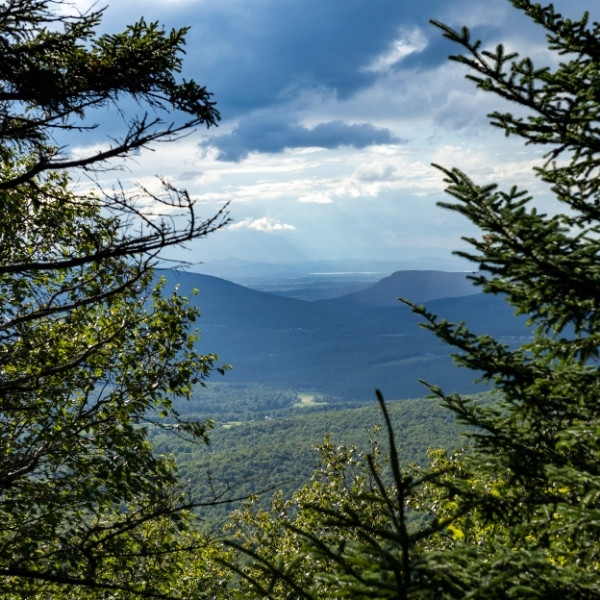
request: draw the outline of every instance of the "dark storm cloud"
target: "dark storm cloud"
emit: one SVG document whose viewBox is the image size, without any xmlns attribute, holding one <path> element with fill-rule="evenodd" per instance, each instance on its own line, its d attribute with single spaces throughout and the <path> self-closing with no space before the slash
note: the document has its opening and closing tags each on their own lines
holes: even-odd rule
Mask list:
<svg viewBox="0 0 600 600">
<path fill-rule="evenodd" d="M 344 146 L 359 148 L 377 144 L 403 143 L 403 141 L 386 128 L 378 128 L 368 123 L 348 124 L 341 121 L 332 121 L 319 124 L 312 128 L 308 128 L 302 125 L 279 120 L 251 118 L 244 121 L 230 134 L 212 138 L 209 144 L 219 150 L 219 159 L 226 161 L 240 161 L 247 157 L 250 152 L 255 151 L 269 153 L 276 153 L 285 149 L 294 148 L 316 147 L 332 149 Z"/>
<path fill-rule="evenodd" d="M 234 119 L 254 110 L 289 103 L 306 91 L 317 90 L 348 98 L 373 84 L 379 75 L 365 68 L 378 56 L 387 51 L 402 31 L 419 28 L 428 41 L 424 50 L 407 56 L 395 69 L 409 68 L 417 72 L 434 68 L 445 63 L 448 55 L 457 50 L 428 22 L 431 18 L 459 27 L 471 14 L 478 13 L 483 20 L 491 9 L 503 6 L 509 23 L 500 18 L 498 33 L 513 33 L 527 26 L 528 20 L 500 0 L 323 0 L 199 0 L 195 2 L 168 2 L 168 26 L 190 25 L 186 47 L 185 74 L 206 86 L 212 92 L 224 119 Z M 579 13 L 579 5 L 592 4 L 587 0 L 559 0 L 557 5 L 575 6 L 574 15 Z M 114 3 L 116 13 L 132 10 L 129 3 Z M 152 2 L 148 2 L 147 13 L 151 12 Z M 132 5 L 143 5 L 137 0 Z"/>
<path fill-rule="evenodd" d="M 169 26 L 189 25 L 184 76 L 196 80 L 213 92 L 225 126 L 233 120 L 240 124 L 229 134 L 212 137 L 207 143 L 215 144 L 223 160 L 241 161 L 251 151 L 276 152 L 286 148 L 316 146 L 333 149 L 344 145 L 359 147 L 399 141 L 390 130 L 378 128 L 367 121 L 378 116 L 367 98 L 363 107 L 354 105 L 356 116 L 345 114 L 344 118 L 362 124 L 352 125 L 334 121 L 310 128 L 299 124 L 309 118 L 310 122 L 334 120 L 338 115 L 310 118 L 318 109 L 319 97 L 328 101 L 356 99 L 359 94 L 375 87 L 392 72 L 396 94 L 401 95 L 425 72 L 435 73 L 435 69 L 447 63 L 447 55 L 458 51 L 428 20 L 433 19 L 458 27 L 467 19 L 475 36 L 497 44 L 509 30 L 512 36 L 523 32 L 529 21 L 509 6 L 509 2 L 481 0 L 289 0 L 198 0 L 194 2 L 169 3 Z M 390 61 L 383 70 L 371 68 L 381 57 L 390 54 L 400 39 L 417 31 L 422 41 L 415 50 Z M 420 114 L 428 102 L 445 102 L 437 96 L 434 76 L 429 88 L 422 91 L 424 97 L 402 103 L 403 120 Z M 463 114 L 447 113 L 452 124 L 467 122 L 473 111 L 454 103 L 452 110 Z M 285 115 L 284 119 L 257 119 L 256 115 Z"/>
<path fill-rule="evenodd" d="M 301 125 L 301 113 L 307 110 L 306 97 L 312 93 L 342 99 L 349 98 L 372 86 L 383 74 L 370 68 L 377 58 L 388 53 L 400 37 L 416 28 L 435 40 L 433 53 L 428 51 L 429 41 L 425 45 L 425 51 L 411 55 L 410 69 L 414 72 L 433 68 L 445 61 L 449 51 L 439 32 L 428 24 L 431 13 L 443 17 L 437 7 L 447 10 L 447 3 L 442 0 L 429 0 L 427 12 L 417 0 L 346 0 L 342 3 L 319 0 L 266 0 L 249 3 L 244 0 L 223 0 L 201 4 L 202 14 L 193 20 L 186 63 L 194 67 L 190 72 L 212 92 L 224 120 L 237 119 L 238 125 L 231 133 L 210 138 L 207 143 L 218 148 L 220 160 L 240 161 L 253 151 L 275 153 L 288 148 L 316 147 L 335 148 L 342 146 L 365 147 L 370 145 L 402 142 L 390 130 L 379 128 L 370 123 L 350 124 L 333 120 L 311 128 Z"/>
<path fill-rule="evenodd" d="M 194 20 L 190 33 L 187 63 L 193 65 L 194 77 L 202 81 L 212 91 L 225 118 L 233 118 L 256 108 L 288 102 L 305 90 L 324 90 L 335 93 L 339 98 L 346 98 L 371 85 L 378 76 L 365 68 L 379 55 L 388 49 L 403 28 L 421 27 L 429 36 L 440 37 L 427 22 L 431 12 L 436 13 L 436 7 L 448 4 L 439 0 L 429 0 L 426 12 L 422 3 L 414 0 L 349 0 L 330 2 L 320 0 L 255 2 L 228 1 L 205 4 Z M 418 67 L 427 68 L 439 64 L 446 56 L 442 54 L 426 54 Z"/>
</svg>

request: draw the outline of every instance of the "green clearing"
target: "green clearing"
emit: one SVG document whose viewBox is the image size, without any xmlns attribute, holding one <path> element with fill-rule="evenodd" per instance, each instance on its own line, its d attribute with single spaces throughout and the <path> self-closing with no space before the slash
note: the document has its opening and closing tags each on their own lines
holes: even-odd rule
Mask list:
<svg viewBox="0 0 600 600">
<path fill-rule="evenodd" d="M 304 393 L 298 393 L 299 402 L 295 403 L 294 406 L 302 408 L 316 406 L 320 406 L 327 405 L 327 402 L 322 401 L 322 396 L 318 396 L 314 394 Z"/>
<path fill-rule="evenodd" d="M 244 424 L 244 422 L 242 421 L 232 421 L 225 423 L 221 426 L 225 429 L 228 429 L 234 427 L 240 426 Z"/>
</svg>

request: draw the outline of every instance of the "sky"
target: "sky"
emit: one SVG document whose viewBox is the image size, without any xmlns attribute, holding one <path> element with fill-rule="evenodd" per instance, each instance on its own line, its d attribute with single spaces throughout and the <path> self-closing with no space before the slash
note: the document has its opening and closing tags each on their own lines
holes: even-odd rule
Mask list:
<svg viewBox="0 0 600 600">
<path fill-rule="evenodd" d="M 532 167 L 540 162 L 540 153 L 490 127 L 485 114 L 503 106 L 495 97 L 476 91 L 462 66 L 448 61 L 448 55 L 459 51 L 429 22 L 431 18 L 457 28 L 466 24 L 487 47 L 499 44 L 533 58 L 540 65 L 549 63 L 543 32 L 505 0 L 232 0 L 109 0 L 102 28 L 113 33 L 142 16 L 170 28 L 189 26 L 183 74 L 211 90 L 222 118 L 217 128 L 200 129 L 180 141 L 141 152 L 118 177 L 153 187 L 157 174 L 186 189 L 196 201 L 201 216 L 208 217 L 228 201 L 232 223 L 220 231 L 168 256 L 190 262 L 200 272 L 200 263 L 229 258 L 271 262 L 351 258 L 407 261 L 419 257 L 450 258 L 453 250 L 466 247 L 460 237 L 477 233 L 463 217 L 436 205 L 446 199 L 442 174 L 431 163 L 460 168 L 479 183 L 496 182 L 507 188 L 515 184 L 531 189 L 541 204 L 553 202 L 541 184 L 532 178 Z M 600 10 L 592 0 L 560 0 L 554 3 L 559 12 L 575 18 L 594 7 L 598 19 Z M 79 9 L 90 3 L 77 0 Z"/>
</svg>

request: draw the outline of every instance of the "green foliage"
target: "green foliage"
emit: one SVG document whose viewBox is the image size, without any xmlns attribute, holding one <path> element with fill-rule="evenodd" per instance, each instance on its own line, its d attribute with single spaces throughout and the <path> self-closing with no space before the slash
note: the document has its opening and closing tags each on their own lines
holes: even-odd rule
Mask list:
<svg viewBox="0 0 600 600">
<path fill-rule="evenodd" d="M 443 205 L 468 217 L 482 232 L 481 237 L 468 239 L 474 250 L 462 254 L 480 266 L 475 282 L 487 293 L 503 293 L 517 312 L 529 315 L 535 338 L 515 350 L 486 337 L 473 336 L 465 325 L 451 325 L 420 309 L 435 334 L 460 350 L 457 363 L 482 371 L 502 393 L 500 403 L 488 407 L 434 390 L 461 420 L 480 429 L 481 434 L 474 436 L 474 452 L 465 457 L 466 472 L 476 472 L 484 485 L 469 485 L 469 476 L 444 483 L 459 500 L 458 511 L 479 511 L 484 524 L 502 523 L 509 529 L 506 540 L 485 553 L 470 547 L 468 562 L 452 566 L 455 575 L 479 582 L 471 594 L 480 597 L 597 597 L 600 593 L 598 585 L 598 505 L 600 478 L 596 430 L 599 424 L 597 351 L 600 343 L 597 305 L 600 268 L 598 264 L 599 197 L 600 189 L 597 168 L 597 100 L 592 93 L 597 77 L 600 25 L 588 26 L 587 15 L 577 22 L 564 19 L 551 8 L 520 1 L 512 3 L 546 30 L 550 48 L 565 58 L 555 67 L 534 68 L 531 60 L 505 54 L 502 47 L 487 52 L 465 32 L 456 32 L 442 26 L 445 35 L 465 48 L 466 54 L 454 58 L 471 69 L 470 77 L 480 88 L 522 105 L 530 111 L 525 116 L 496 112 L 491 115 L 492 123 L 532 144 L 544 144 L 547 161 L 535 171 L 564 206 L 564 212 L 551 216 L 538 211 L 526 191 L 513 188 L 504 193 L 496 185 L 479 186 L 458 170 L 444 170 L 454 202 Z M 536 579 L 534 590 L 523 579 L 525 569 L 529 580 Z"/>
<path fill-rule="evenodd" d="M 9 179 L 2 182 L 2 187 L 12 186 L 17 181 L 30 180 L 37 173 L 66 166 L 88 166 L 110 156 L 123 156 L 131 150 L 155 139 L 168 137 L 199 123 L 214 124 L 220 117 L 206 89 L 191 81 L 178 82 L 175 76 L 181 69 L 181 58 L 186 29 L 164 31 L 156 22 L 148 23 L 143 19 L 128 27 L 123 33 L 98 35 L 96 31 L 101 22 L 102 9 L 68 15 L 70 10 L 66 3 L 47 0 L 9 0 L 0 4 L 0 26 L 3 61 L 0 67 L 0 154 L 15 149 L 29 158 L 28 162 Z M 153 111 L 154 115 L 150 120 L 147 113 L 130 119 L 125 135 L 108 149 L 84 159 L 69 159 L 58 150 L 50 148 L 53 130 L 85 130 L 96 125 L 86 122 L 90 109 L 118 104 L 126 94 Z M 187 115 L 182 123 L 165 125 L 159 113 L 174 109 Z"/>
<path fill-rule="evenodd" d="M 357 485 L 342 489 L 323 476 L 314 483 L 318 501 L 309 503 L 310 515 L 299 500 L 292 515 L 282 510 L 268 518 L 269 527 L 288 560 L 259 551 L 245 538 L 231 544 L 251 557 L 247 568 L 239 570 L 249 586 L 268 598 L 496 598 L 501 599 L 600 598 L 600 519 L 599 379 L 598 375 L 600 254 L 600 189 L 598 147 L 598 79 L 600 24 L 589 25 L 587 15 L 577 22 L 561 17 L 554 9 L 523 0 L 512 0 L 512 4 L 546 31 L 549 49 L 563 59 L 554 66 L 541 68 L 500 46 L 489 51 L 465 29 L 459 31 L 437 24 L 465 53 L 452 58 L 468 67 L 468 77 L 481 89 L 517 105 L 519 113 L 495 112 L 490 116 L 493 125 L 546 149 L 546 161 L 535 171 L 565 208 L 552 216 L 540 211 L 526 190 L 478 184 L 460 170 L 442 168 L 453 201 L 441 205 L 462 214 L 478 227 L 482 235 L 466 239 L 473 249 L 459 253 L 480 267 L 473 280 L 487 294 L 501 294 L 517 313 L 528 315 L 533 336 L 516 347 L 471 332 L 465 323 L 451 323 L 418 306 L 412 306 L 435 335 L 455 348 L 457 364 L 482 373 L 500 394 L 494 403 L 448 394 L 430 384 L 431 391 L 470 431 L 470 451 L 457 455 L 433 454 L 430 469 L 412 474 L 396 470 L 394 442 L 390 443 L 391 483 L 387 487 L 373 458 L 362 464 Z M 407 526 L 410 509 L 422 514 L 416 533 Z M 355 459 L 342 453 L 339 465 L 345 474 Z M 376 485 L 363 494 L 365 477 L 374 479 Z M 253 528 L 266 526 L 245 516 Z M 299 493 L 301 501 L 310 494 L 306 488 Z"/>
<path fill-rule="evenodd" d="M 327 435 L 338 444 L 357 447 L 357 451 L 366 452 L 370 447 L 370 432 L 382 422 L 381 412 L 372 403 L 354 408 L 342 408 L 334 403 L 308 408 L 291 408 L 292 401 L 298 401 L 298 393 L 254 385 L 248 386 L 226 383 L 208 383 L 192 402 L 174 402 L 183 419 L 205 418 L 207 413 L 214 418 L 214 426 L 210 433 L 210 445 L 198 444 L 175 433 L 156 428 L 149 431 L 151 442 L 159 452 L 173 455 L 182 477 L 188 481 L 194 496 L 207 499 L 215 492 L 222 500 L 257 495 L 257 508 L 268 508 L 273 490 L 280 490 L 287 501 L 301 485 L 309 480 L 318 463 L 316 449 Z M 457 448 L 462 444 L 461 433 L 464 429 L 455 423 L 451 414 L 439 407 L 437 400 L 420 398 L 388 402 L 388 411 L 396 433 L 399 459 L 402 464 L 426 464 L 428 448 Z M 236 503 L 224 503 L 201 515 L 203 528 L 213 531 L 238 507 Z M 267 405 L 271 410 L 262 412 Z"/>
<path fill-rule="evenodd" d="M 197 310 L 176 293 L 166 294 L 163 283 L 154 283 L 152 261 L 164 247 L 208 234 L 222 222 L 222 214 L 201 222 L 188 195 L 166 184 L 164 197 L 145 196 L 144 202 L 178 210 L 177 220 L 159 222 L 140 211 L 140 192 L 76 192 L 71 185 L 72 170 L 81 167 L 89 173 L 110 157 L 121 157 L 155 139 L 166 139 L 199 123 L 213 124 L 218 117 L 206 91 L 192 82 L 176 82 L 185 30 L 166 33 L 155 24 L 138 23 L 118 35 L 95 36 L 102 12 L 71 16 L 59 12 L 67 3 L 38 0 L 10 0 L 0 3 L 0 158 L 0 528 L 0 595 L 4 598 L 91 597 L 95 598 L 176 597 L 204 596 L 191 555 L 210 564 L 211 549 L 191 529 L 190 510 L 196 504 L 180 481 L 172 459 L 156 454 L 148 440 L 148 427 L 167 426 L 203 440 L 210 422 L 185 422 L 173 407 L 173 401 L 189 399 L 193 385 L 200 383 L 217 367 L 216 356 L 195 351 Z M 57 132 L 86 131 L 89 109 L 117 104 L 128 95 L 157 116 L 132 116 L 122 137 L 99 153 L 75 159 L 50 144 Z M 161 113 L 179 110 L 180 122 L 168 114 L 169 124 L 163 126 Z"/>
<path fill-rule="evenodd" d="M 412 466 L 401 468 L 390 413 L 380 400 L 390 451 L 385 455 L 379 443 L 380 426 L 372 429 L 367 450 L 336 443 L 328 436 L 320 447 L 320 462 L 310 482 L 304 485 L 287 502 L 280 493 L 275 495 L 270 509 L 258 509 L 255 500 L 233 516 L 231 527 L 234 536 L 225 543 L 240 556 L 231 566 L 239 576 L 232 590 L 235 597 L 280 599 L 285 598 L 327 599 L 348 598 L 437 598 L 438 589 L 436 565 L 427 561 L 425 550 L 434 550 L 434 540 L 438 547 L 448 547 L 442 533 L 455 517 L 432 518 L 433 509 L 440 496 L 436 488 L 430 489 L 430 473 Z"/>
<path fill-rule="evenodd" d="M 2 393 L 0 478 L 2 527 L 0 533 L 0 588 L 3 596 L 18 589 L 27 597 L 50 582 L 110 589 L 134 589 L 148 594 L 156 585 L 129 573 L 153 572 L 156 553 L 168 553 L 150 540 L 164 535 L 169 548 L 176 549 L 179 543 L 168 532 L 186 528 L 185 510 L 192 504 L 179 484 L 172 460 L 155 454 L 147 439 L 147 426 L 170 413 L 173 427 L 191 428 L 172 410 L 172 399 L 189 397 L 192 385 L 203 380 L 215 366 L 215 355 L 199 356 L 194 350 L 195 334 L 189 331 L 198 314 L 183 297 L 162 295 L 161 284 L 153 285 L 151 274 L 125 258 L 115 257 L 55 271 L 46 269 L 0 274 L 0 303 L 4 319 L 0 332 L 0 389 Z M 40 188 L 47 198 L 64 197 L 65 203 L 48 200 L 36 207 L 19 188 L 2 192 L 2 206 L 12 217 L 1 221 L 2 240 L 2 257 L 4 264 L 49 262 L 64 256 L 81 256 L 98 240 L 110 245 L 116 233 L 113 219 L 102 216 L 98 203 L 70 204 L 66 177 L 53 174 Z M 196 424 L 196 433 L 203 435 L 207 425 Z"/>
<path fill-rule="evenodd" d="M 358 452 L 356 447 L 336 446 L 327 437 L 320 449 L 321 467 L 316 470 L 311 483 L 305 485 L 286 503 L 280 494 L 274 496 L 270 511 L 258 510 L 250 503 L 235 517 L 232 527 L 236 536 L 226 544 L 239 551 L 250 560 L 236 562 L 239 577 L 239 597 L 282 598 L 290 597 L 307 598 L 356 597 L 357 587 L 346 581 L 346 574 L 357 583 L 353 573 L 360 571 L 359 583 L 362 588 L 373 576 L 383 583 L 384 575 L 374 552 L 369 552 L 369 564 L 366 569 L 362 559 L 366 554 L 361 544 L 361 529 L 359 523 L 368 522 L 370 531 L 365 544 L 372 542 L 376 548 L 383 539 L 373 532 L 378 527 L 385 528 L 389 523 L 387 510 L 382 511 L 376 495 L 376 483 L 381 467 L 378 457 L 379 449 L 374 440 L 371 453 L 366 456 Z"/>
</svg>

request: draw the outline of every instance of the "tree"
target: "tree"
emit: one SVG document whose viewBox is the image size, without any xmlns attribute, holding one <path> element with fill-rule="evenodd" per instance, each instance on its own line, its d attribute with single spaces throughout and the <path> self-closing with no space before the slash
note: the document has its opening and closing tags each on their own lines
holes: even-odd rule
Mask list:
<svg viewBox="0 0 600 600">
<path fill-rule="evenodd" d="M 301 487 L 290 500 L 284 500 L 281 492 L 273 496 L 271 510 L 257 510 L 252 502 L 236 514 L 229 526 L 235 537 L 226 543 L 240 554 L 229 566 L 240 575 L 236 598 L 301 599 L 356 598 L 368 591 L 377 598 L 396 597 L 397 580 L 406 573 L 398 550 L 403 546 L 399 539 L 407 536 L 404 502 L 397 504 L 397 498 L 388 494 L 392 489 L 382 483 L 384 464 L 376 430 L 373 435 L 369 452 L 360 452 L 356 447 L 336 446 L 328 436 L 319 448 L 321 462 L 310 482 Z M 398 482 L 402 491 L 407 493 L 411 482 L 402 480 Z M 406 550 L 412 545 L 407 539 Z"/>
<path fill-rule="evenodd" d="M 597 351 L 600 344 L 597 307 L 600 271 L 598 261 L 599 196 L 597 127 L 600 104 L 597 92 L 600 24 L 589 25 L 587 13 L 579 22 L 565 19 L 551 7 L 518 0 L 511 3 L 546 31 L 549 49 L 564 59 L 554 67 L 536 68 L 530 59 L 506 53 L 502 46 L 488 51 L 465 30 L 458 32 L 438 23 L 447 38 L 459 44 L 466 53 L 452 58 L 469 67 L 469 77 L 479 89 L 496 94 L 526 110 L 524 115 L 497 111 L 490 115 L 492 124 L 532 145 L 543 145 L 547 160 L 535 171 L 565 208 L 554 216 L 539 211 L 528 192 L 513 187 L 504 192 L 496 185 L 479 186 L 458 169 L 443 169 L 454 202 L 442 205 L 464 215 L 482 231 L 481 237 L 467 239 L 473 251 L 459 253 L 480 266 L 475 281 L 485 293 L 502 294 L 518 313 L 529 315 L 532 339 L 516 349 L 486 336 L 473 335 L 464 324 L 452 325 L 419 308 L 435 334 L 458 349 L 457 363 L 480 371 L 502 392 L 500 402 L 485 406 L 433 389 L 460 420 L 477 428 L 473 452 L 465 457 L 466 464 L 483 475 L 483 482 L 500 481 L 496 487 L 461 485 L 460 477 L 446 484 L 459 501 L 459 511 L 479 510 L 486 522 L 507 525 L 509 537 L 487 554 L 470 547 L 468 562 L 448 566 L 469 581 L 478 581 L 473 597 L 553 597 L 590 598 L 598 596 L 598 502 L 600 494 L 597 430 L 599 424 Z"/>
<path fill-rule="evenodd" d="M 234 598 L 251 598 L 320 600 L 346 598 L 388 598 L 396 600 L 438 598 L 439 587 L 435 582 L 436 565 L 425 560 L 427 550 L 447 548 L 448 544 L 441 534 L 456 520 L 452 511 L 448 509 L 445 496 L 434 486 L 431 490 L 430 474 L 415 467 L 401 469 L 396 450 L 395 436 L 383 397 L 377 393 L 387 433 L 388 453 L 384 452 L 379 441 L 380 427 L 373 430 L 368 451 L 360 451 L 354 446 L 335 445 L 328 436 L 319 449 L 321 461 L 310 482 L 298 490 L 291 500 L 284 501 L 281 494 L 274 496 L 271 510 L 257 510 L 253 503 L 238 512 L 230 525 L 234 538 L 227 541 L 226 546 L 238 553 L 222 559 L 238 576 L 230 588 Z M 444 502 L 444 514 L 436 519 L 431 518 L 432 509 L 440 500 Z M 445 471 L 455 470 L 447 468 L 449 461 L 444 461 Z"/>
<path fill-rule="evenodd" d="M 166 427 L 203 441 L 211 422 L 183 422 L 173 407 L 173 399 L 184 398 L 218 366 L 217 356 L 196 352 L 197 333 L 192 328 L 199 311 L 155 281 L 152 267 L 161 249 L 206 235 L 227 221 L 224 211 L 201 220 L 188 193 L 165 182 L 164 195 L 152 196 L 144 190 L 78 191 L 70 182 L 78 170 L 93 180 L 94 172 L 157 140 L 169 141 L 201 124 L 214 125 L 219 117 L 208 92 L 193 81 L 176 81 L 186 30 L 167 32 L 142 20 L 116 35 L 96 35 L 103 11 L 67 15 L 68 3 L 45 0 L 10 0 L 0 3 L 0 158 L 0 592 L 3 597 L 153 597 L 202 596 L 190 557 L 206 557 L 203 541 L 192 533 L 189 510 L 201 502 L 190 497 L 178 478 L 172 459 L 155 454 L 147 439 L 148 427 Z M 66 146 L 59 149 L 54 138 L 94 131 L 93 109 L 110 107 L 123 117 L 124 134 L 86 156 L 74 157 Z M 126 116 L 127 99 L 132 99 L 143 114 Z M 155 219 L 156 204 L 170 217 Z"/>
<path fill-rule="evenodd" d="M 56 171 L 81 169 L 86 175 L 105 168 L 111 159 L 125 159 L 133 152 L 158 141 L 172 141 L 199 125 L 214 126 L 220 117 L 209 92 L 192 80 L 176 81 L 176 75 L 181 69 L 181 58 L 187 28 L 166 32 L 156 23 L 147 23 L 142 19 L 119 34 L 97 36 L 96 31 L 101 22 L 102 10 L 69 16 L 59 9 L 69 3 L 46 0 L 10 0 L 0 4 L 0 41 L 3 57 L 0 74 L 0 156 L 12 164 L 0 184 L 0 189 L 14 189 L 21 184 L 36 205 L 40 185 L 46 174 Z M 142 211 L 140 199 L 120 190 L 95 197 L 105 213 L 116 215 L 115 226 L 120 229 L 111 246 L 96 245 L 80 256 L 53 257 L 45 261 L 3 264 L 1 272 L 18 273 L 26 269 L 55 269 L 100 260 L 108 256 L 140 256 L 208 234 L 224 222 L 223 210 L 207 220 L 199 220 L 192 201 L 186 192 L 165 183 L 165 196 L 143 198 L 145 203 L 159 203 L 166 213 L 176 210 L 184 217 L 177 220 L 155 220 L 152 210 Z M 110 109 L 123 120 L 123 134 L 100 143 L 94 109 Z M 84 134 L 94 132 L 94 147 L 102 147 L 82 156 L 69 155 L 68 147 L 57 147 L 57 135 L 61 140 L 70 133 Z M 141 113 L 129 113 L 125 106 L 138 106 Z M 148 196 L 148 191 L 140 189 L 140 194 Z"/>
<path fill-rule="evenodd" d="M 466 238 L 472 249 L 458 253 L 479 266 L 473 278 L 483 292 L 500 295 L 519 313 L 528 315 L 531 339 L 517 346 L 471 332 L 465 323 L 450 323 L 419 306 L 411 305 L 424 319 L 425 326 L 453 347 L 458 365 L 479 371 L 498 393 L 493 403 L 447 393 L 428 383 L 429 388 L 458 419 L 470 427 L 470 449 L 458 458 L 436 456 L 427 478 L 406 496 L 408 504 L 431 514 L 429 533 L 413 549 L 418 555 L 410 570 L 424 579 L 421 590 L 401 583 L 395 587 L 396 598 L 600 598 L 600 451 L 599 358 L 600 334 L 600 148 L 598 144 L 600 103 L 600 23 L 590 24 L 586 13 L 580 20 L 565 19 L 552 8 L 524 0 L 511 0 L 512 5 L 545 30 L 550 51 L 559 59 L 554 66 L 536 67 L 531 59 L 507 52 L 501 45 L 491 50 L 472 38 L 468 28 L 457 31 L 441 23 L 434 24 L 464 52 L 451 58 L 468 68 L 467 77 L 482 91 L 491 93 L 516 106 L 517 113 L 497 111 L 490 115 L 491 123 L 506 133 L 546 149 L 545 161 L 534 171 L 565 209 L 555 214 L 544 213 L 526 191 L 513 186 L 505 191 L 495 184 L 479 185 L 460 170 L 441 167 L 453 200 L 440 205 L 463 215 L 479 228 L 480 236 Z M 357 558 L 345 556 L 332 582 L 341 594 L 350 585 L 356 588 L 369 570 L 361 567 L 348 579 L 349 569 L 359 564 Z M 367 516 L 338 531 L 338 539 L 377 534 L 376 524 Z M 301 533 L 319 547 L 328 539 L 308 526 Z M 378 564 L 381 581 L 386 581 L 394 569 Z M 365 588 L 354 597 L 386 597 Z M 363 546 L 358 556 L 367 566 L 369 550 Z M 396 553 L 405 548 L 399 539 L 391 547 Z"/>
</svg>

